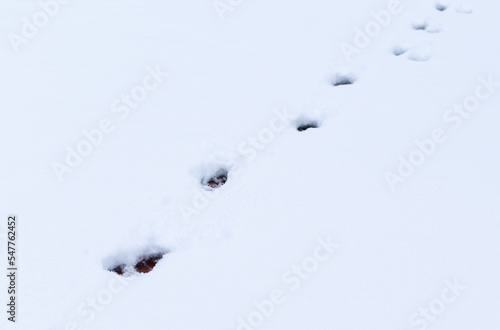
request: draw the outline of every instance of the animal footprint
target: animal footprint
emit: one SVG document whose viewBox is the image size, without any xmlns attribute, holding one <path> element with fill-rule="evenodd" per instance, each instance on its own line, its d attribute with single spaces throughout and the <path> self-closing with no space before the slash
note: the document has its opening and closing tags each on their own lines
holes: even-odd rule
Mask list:
<svg viewBox="0 0 500 330">
<path fill-rule="evenodd" d="M 222 168 L 218 170 L 213 174 L 203 178 L 202 177 L 201 184 L 208 189 L 214 189 L 218 188 L 226 183 L 228 178 L 228 170 L 224 168 Z"/>
<path fill-rule="evenodd" d="M 147 251 L 137 251 L 136 253 L 126 254 L 121 254 L 118 256 L 111 258 L 106 262 L 108 270 L 122 276 L 128 276 L 140 273 L 149 273 L 163 257 L 163 256 L 171 251 L 161 248 L 154 248 Z"/>
<path fill-rule="evenodd" d="M 229 177 L 229 173 L 232 166 L 227 162 L 225 163 L 219 160 L 211 160 L 213 161 L 208 161 L 201 165 L 191 171 L 194 176 L 198 179 L 201 186 L 208 191 L 212 191 L 224 185 L 228 181 Z"/>
<path fill-rule="evenodd" d="M 404 54 L 410 50 L 413 46 L 411 44 L 405 43 L 398 43 L 393 47 L 392 52 L 395 56 L 400 56 Z"/>
<path fill-rule="evenodd" d="M 408 55 L 408 59 L 414 61 L 421 62 L 425 62 L 431 59 L 431 51 L 430 47 L 417 47 L 410 50 Z"/>
<path fill-rule="evenodd" d="M 393 55 L 397 56 L 401 56 L 407 53 L 407 59 L 412 61 L 423 62 L 430 60 L 432 56 L 431 46 L 414 46 L 409 43 L 396 43 L 392 50 Z"/>
<path fill-rule="evenodd" d="M 444 11 L 448 9 L 450 5 L 448 1 L 447 1 L 440 0 L 436 2 L 435 5 L 436 10 L 440 11 Z"/>
<path fill-rule="evenodd" d="M 309 117 L 302 116 L 300 117 L 294 121 L 294 126 L 296 127 L 297 131 L 302 132 L 312 128 L 316 128 L 320 127 L 320 120 L 312 119 Z"/>
<path fill-rule="evenodd" d="M 461 4 L 462 5 L 458 5 L 455 7 L 455 11 L 458 13 L 465 14 L 471 14 L 473 13 L 473 9 L 472 7 L 467 5 Z"/>
<path fill-rule="evenodd" d="M 352 84 L 358 80 L 358 78 L 357 74 L 353 71 L 349 69 L 342 69 L 337 71 L 331 76 L 330 80 L 330 84 L 333 86 L 351 85 Z"/>
<path fill-rule="evenodd" d="M 442 12 L 448 10 L 451 6 L 451 1 L 449 0 L 437 0 L 435 4 L 435 9 Z M 471 6 L 464 4 L 457 4 L 453 6 L 455 8 L 455 12 L 463 14 L 469 14 L 473 13 L 473 9 Z"/>
<path fill-rule="evenodd" d="M 421 31 L 425 31 L 429 33 L 437 33 L 441 32 L 442 29 L 440 25 L 435 22 L 430 21 L 426 19 L 427 20 L 419 20 L 415 21 L 412 23 L 412 27 L 414 30 Z"/>
</svg>

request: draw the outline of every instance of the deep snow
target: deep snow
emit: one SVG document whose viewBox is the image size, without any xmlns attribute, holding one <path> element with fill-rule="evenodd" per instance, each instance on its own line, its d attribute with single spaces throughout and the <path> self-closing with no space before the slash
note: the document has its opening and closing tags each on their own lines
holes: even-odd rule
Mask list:
<svg viewBox="0 0 500 330">
<path fill-rule="evenodd" d="M 235 5 L 221 17 L 211 1 L 75 1 L 67 1 L 40 31 L 13 50 L 11 33 L 22 34 L 24 16 L 30 19 L 42 9 L 37 1 L 0 1 L 1 142 L 2 166 L 0 205 L 5 218 L 12 213 L 19 215 L 19 300 L 17 322 L 13 325 L 2 311 L 1 329 L 148 329 L 209 330 L 258 328 L 275 330 L 380 329 L 496 329 L 500 328 L 499 160 L 499 84 L 487 80 L 500 81 L 499 4 L 488 0 L 461 2 L 362 0 L 340 1 L 231 1 Z M 137 261 L 142 254 L 169 251 L 150 273 L 123 278 L 107 270 L 116 263 Z M 215 190 L 202 185 L 220 170 L 228 171 L 228 182 Z M 392 11 L 385 27 L 381 27 L 371 12 Z M 0 229 L 1 251 L 6 251 L 5 224 Z M 2 278 L 0 300 L 6 301 L 7 280 Z M 297 127 L 313 123 L 318 127 L 298 132 Z M 67 156 L 80 147 L 88 156 Z M 370 37 L 359 36 L 359 31 L 372 28 Z M 53 166 L 71 171 L 57 176 Z M 125 95 L 136 92 L 136 102 Z"/>
</svg>

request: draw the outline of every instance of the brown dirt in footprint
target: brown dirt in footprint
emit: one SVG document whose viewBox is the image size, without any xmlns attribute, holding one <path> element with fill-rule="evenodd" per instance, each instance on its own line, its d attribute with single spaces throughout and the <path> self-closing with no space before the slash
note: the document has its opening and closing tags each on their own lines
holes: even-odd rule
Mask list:
<svg viewBox="0 0 500 330">
<path fill-rule="evenodd" d="M 154 254 L 156 255 L 152 255 L 145 257 L 144 257 L 136 264 L 134 268 L 139 273 L 148 273 L 153 270 L 154 267 L 156 266 L 157 262 L 163 258 L 163 254 Z"/>
<path fill-rule="evenodd" d="M 165 253 L 155 253 L 153 254 L 145 255 L 141 257 L 137 263 L 136 262 L 132 269 L 132 265 L 120 264 L 109 269 L 108 270 L 122 276 L 126 276 L 136 273 L 134 272 L 141 273 L 148 273 L 152 271 L 156 265 L 163 257 Z"/>
<path fill-rule="evenodd" d="M 215 177 L 213 177 L 205 184 L 208 186 L 212 188 L 217 188 L 223 185 L 227 182 L 227 174 L 222 174 Z"/>
</svg>

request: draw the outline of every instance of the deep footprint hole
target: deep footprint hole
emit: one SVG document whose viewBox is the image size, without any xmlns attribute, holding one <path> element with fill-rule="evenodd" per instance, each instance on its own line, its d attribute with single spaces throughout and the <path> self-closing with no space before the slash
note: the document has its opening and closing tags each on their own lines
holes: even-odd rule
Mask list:
<svg viewBox="0 0 500 330">
<path fill-rule="evenodd" d="M 202 182 L 202 185 L 210 189 L 215 189 L 220 187 L 226 183 L 228 179 L 228 171 L 225 169 L 219 169 L 216 173 L 206 178 L 203 178 L 201 184 Z"/>
<path fill-rule="evenodd" d="M 162 259 L 164 254 L 160 253 L 142 257 L 139 261 L 135 266 L 135 270 L 139 273 L 148 273 L 153 270 L 157 263 Z"/>
<path fill-rule="evenodd" d="M 428 23 L 426 22 L 414 22 L 413 25 L 413 29 L 416 30 L 426 30 L 428 27 Z"/>
<path fill-rule="evenodd" d="M 311 128 L 317 128 L 320 126 L 316 123 L 318 122 L 306 122 L 308 123 L 303 123 L 298 125 L 297 130 L 297 131 L 302 132 L 307 130 Z"/>
<path fill-rule="evenodd" d="M 356 78 L 352 75 L 346 75 L 338 74 L 334 76 L 331 82 L 332 85 L 335 86 L 349 85 L 353 84 L 356 80 Z"/>
<path fill-rule="evenodd" d="M 124 264 L 120 264 L 122 265 L 118 265 L 111 269 L 108 270 L 112 272 L 113 272 L 119 275 L 124 275 L 126 271 L 126 269 L 125 271 L 126 265 Z"/>
<path fill-rule="evenodd" d="M 405 54 L 408 50 L 408 48 L 403 47 L 399 45 L 393 48 L 393 53 L 395 56 L 399 56 Z"/>
<path fill-rule="evenodd" d="M 443 4 L 437 3 L 435 7 L 438 11 L 444 11 L 448 9 L 448 6 L 447 6 Z"/>
<path fill-rule="evenodd" d="M 122 276 L 129 275 L 136 273 L 148 273 L 152 271 L 157 264 L 169 251 L 159 252 L 149 254 L 145 254 L 140 257 L 136 262 L 130 264 L 124 263 L 120 263 L 111 267 L 108 270 Z"/>
<path fill-rule="evenodd" d="M 295 120 L 294 119 L 293 124 L 297 131 L 301 132 L 305 131 L 309 129 L 315 129 L 320 127 L 321 125 L 321 120 L 318 118 L 311 117 L 306 115 L 302 115 Z"/>
</svg>

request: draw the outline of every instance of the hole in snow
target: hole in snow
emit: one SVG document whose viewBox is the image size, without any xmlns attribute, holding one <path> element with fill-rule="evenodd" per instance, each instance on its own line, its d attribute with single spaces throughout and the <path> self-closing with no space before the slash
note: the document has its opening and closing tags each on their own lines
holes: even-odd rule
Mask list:
<svg viewBox="0 0 500 330">
<path fill-rule="evenodd" d="M 404 45 L 400 44 L 396 44 L 398 45 L 395 45 L 392 51 L 392 52 L 395 56 L 399 56 L 405 54 L 411 47 Z"/>
<path fill-rule="evenodd" d="M 331 84 L 334 86 L 350 85 L 354 83 L 356 80 L 356 79 L 353 74 L 336 74 L 333 78 Z"/>
<path fill-rule="evenodd" d="M 412 23 L 412 26 L 414 30 L 418 30 L 425 31 L 429 33 L 438 33 L 442 30 L 441 26 L 437 23 L 433 21 L 426 20 L 424 21 L 416 21 Z"/>
<path fill-rule="evenodd" d="M 435 8 L 439 11 L 445 11 L 448 7 L 447 5 L 440 3 L 436 3 Z"/>
<path fill-rule="evenodd" d="M 122 264 L 117 266 L 112 269 L 109 270 L 112 272 L 114 272 L 119 275 L 124 275 L 125 273 L 125 271 L 126 265 Z"/>
<path fill-rule="evenodd" d="M 152 271 L 156 265 L 163 257 L 168 251 L 164 252 L 158 252 L 147 254 L 142 255 L 133 262 L 129 263 L 119 263 L 111 266 L 108 270 L 122 276 L 129 276 L 135 273 L 148 273 Z"/>
<path fill-rule="evenodd" d="M 322 120 L 316 116 L 312 117 L 308 115 L 301 115 L 301 116 L 294 120 L 293 123 L 294 127 L 298 130 L 296 131 L 302 132 L 312 128 L 319 128 Z"/>
<path fill-rule="evenodd" d="M 135 270 L 139 273 L 148 273 L 153 270 L 153 268 L 157 265 L 158 261 L 162 259 L 164 254 L 160 253 L 156 254 L 142 257 L 139 262 L 134 266 Z"/>
<path fill-rule="evenodd" d="M 220 169 L 214 174 L 206 178 L 203 178 L 201 183 L 208 188 L 215 189 L 220 187 L 226 183 L 228 179 L 228 171 L 225 169 Z"/>
<path fill-rule="evenodd" d="M 307 122 L 309 123 L 300 124 L 297 128 L 298 131 L 301 132 L 306 130 L 310 128 L 318 128 L 318 124 L 315 122 Z"/>
<path fill-rule="evenodd" d="M 414 30 L 426 30 L 428 27 L 428 23 L 425 21 L 424 21 L 413 22 L 412 26 Z"/>
<path fill-rule="evenodd" d="M 431 57 L 431 53 L 429 49 L 425 47 L 421 47 L 423 48 L 418 48 L 414 49 L 409 53 L 408 58 L 410 60 L 418 62 L 424 62 L 428 61 Z"/>
</svg>

